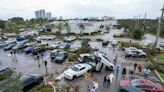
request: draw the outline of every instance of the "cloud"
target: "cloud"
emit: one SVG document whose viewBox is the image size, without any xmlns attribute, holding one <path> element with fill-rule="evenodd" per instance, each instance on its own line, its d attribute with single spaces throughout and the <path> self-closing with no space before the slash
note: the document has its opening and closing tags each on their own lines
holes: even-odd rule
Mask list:
<svg viewBox="0 0 164 92">
<path fill-rule="evenodd" d="M 52 12 L 53 16 L 60 17 L 58 16 L 62 16 L 65 18 L 71 18 L 80 17 L 78 18 L 85 17 L 89 17 L 94 16 L 101 17 L 105 15 L 108 16 L 114 16 L 117 18 L 133 18 L 134 16 L 138 16 L 139 14 L 143 17 L 145 12 L 147 12 L 147 17 L 150 18 L 155 18 L 160 16 L 160 9 L 162 8 L 163 0 L 118 0 L 2 0 L 0 4 L 0 18 L 3 19 L 7 19 L 12 17 L 17 16 L 23 17 L 27 19 L 35 17 L 34 15 L 34 11 L 40 9 L 44 9 L 47 11 L 48 11 Z"/>
</svg>

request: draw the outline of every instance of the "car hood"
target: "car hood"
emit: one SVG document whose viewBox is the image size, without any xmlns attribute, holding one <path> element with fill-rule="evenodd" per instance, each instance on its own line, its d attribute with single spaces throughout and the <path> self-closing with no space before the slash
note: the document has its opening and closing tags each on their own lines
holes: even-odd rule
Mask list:
<svg viewBox="0 0 164 92">
<path fill-rule="evenodd" d="M 131 84 L 130 80 L 121 80 L 119 85 L 122 86 L 127 86 Z"/>
<path fill-rule="evenodd" d="M 65 57 L 56 57 L 55 60 L 61 60 Z"/>
<path fill-rule="evenodd" d="M 63 73 L 67 75 L 72 75 L 76 73 L 76 72 L 71 69 L 68 69 Z"/>
</svg>

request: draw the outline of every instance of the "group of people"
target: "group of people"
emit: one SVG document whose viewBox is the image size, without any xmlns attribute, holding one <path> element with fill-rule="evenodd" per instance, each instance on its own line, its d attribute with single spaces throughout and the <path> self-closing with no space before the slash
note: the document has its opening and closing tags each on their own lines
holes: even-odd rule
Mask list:
<svg viewBox="0 0 164 92">
<path fill-rule="evenodd" d="M 11 50 L 10 52 L 12 59 L 12 61 L 16 61 L 17 63 L 16 51 L 17 50 Z"/>
<path fill-rule="evenodd" d="M 110 85 L 115 77 L 114 76 L 112 72 L 111 74 L 107 75 L 107 74 L 104 76 L 103 85 L 107 86 Z"/>
</svg>

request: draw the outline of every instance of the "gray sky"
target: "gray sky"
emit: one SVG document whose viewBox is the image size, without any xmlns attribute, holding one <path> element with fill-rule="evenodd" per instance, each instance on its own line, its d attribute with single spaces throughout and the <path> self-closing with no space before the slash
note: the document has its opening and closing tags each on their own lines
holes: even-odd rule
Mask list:
<svg viewBox="0 0 164 92">
<path fill-rule="evenodd" d="M 150 18 L 156 18 L 160 16 L 160 9 L 162 8 L 164 1 L 164 0 L 1 0 L 0 3 L 0 19 L 7 19 L 9 18 L 18 16 L 21 17 L 28 19 L 30 18 L 34 18 L 34 11 L 40 9 L 44 9 L 48 12 L 49 11 L 53 13 L 51 14 L 55 17 L 63 16 L 63 18 L 74 18 L 79 17 L 77 18 L 90 17 L 101 17 L 105 15 L 108 16 L 113 16 L 117 18 L 132 18 L 135 16 L 141 15 L 141 19 L 143 17 L 145 12 L 147 12 L 147 17 Z"/>
</svg>

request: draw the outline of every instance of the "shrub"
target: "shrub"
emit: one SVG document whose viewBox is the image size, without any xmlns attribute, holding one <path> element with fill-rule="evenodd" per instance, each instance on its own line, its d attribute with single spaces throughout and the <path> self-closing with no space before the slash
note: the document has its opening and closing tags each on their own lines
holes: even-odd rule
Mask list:
<svg viewBox="0 0 164 92">
<path fill-rule="evenodd" d="M 6 69 L 5 71 L 0 73 L 0 81 L 6 78 L 8 78 L 12 75 L 13 71 L 10 69 Z"/>
<path fill-rule="evenodd" d="M 54 92 L 52 87 L 50 85 L 46 85 L 42 84 L 43 85 L 39 85 L 30 90 L 29 92 Z"/>
</svg>

